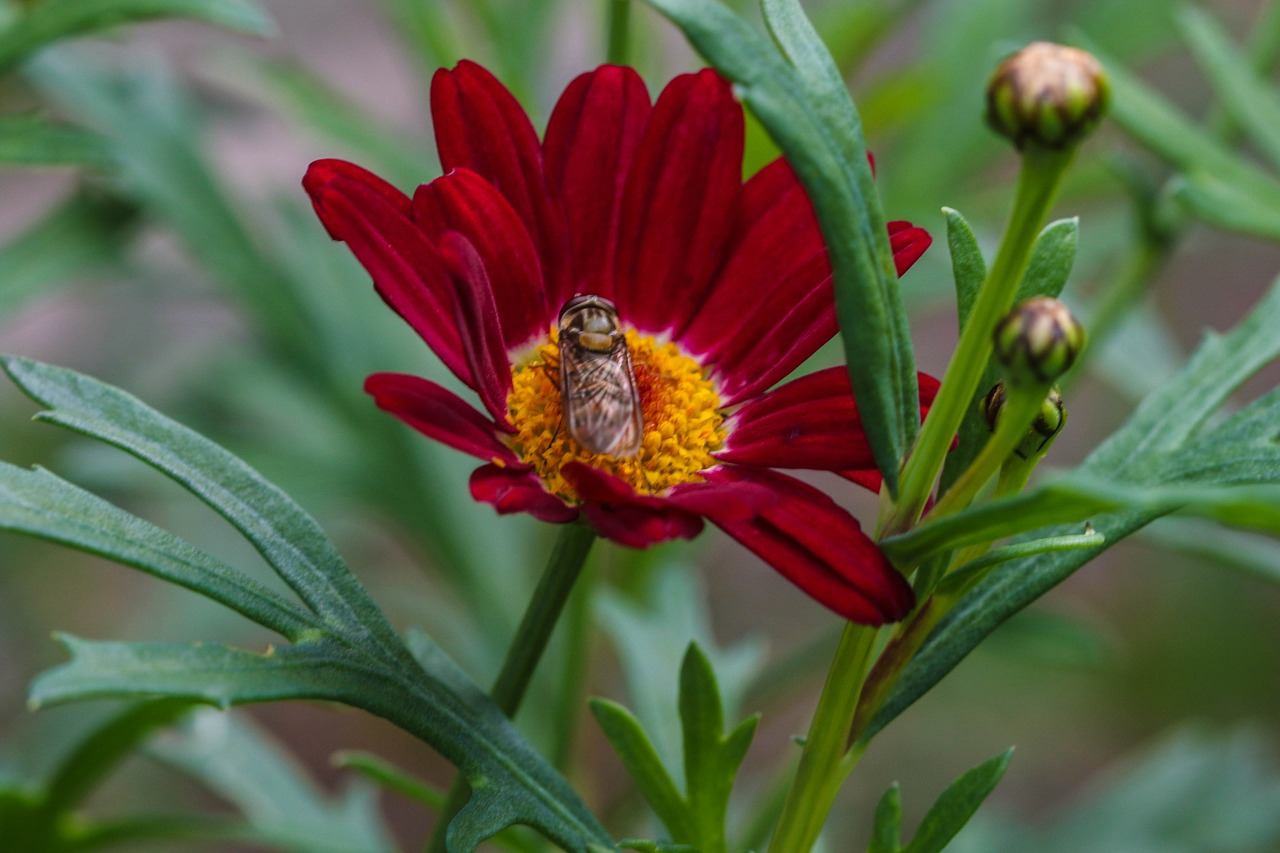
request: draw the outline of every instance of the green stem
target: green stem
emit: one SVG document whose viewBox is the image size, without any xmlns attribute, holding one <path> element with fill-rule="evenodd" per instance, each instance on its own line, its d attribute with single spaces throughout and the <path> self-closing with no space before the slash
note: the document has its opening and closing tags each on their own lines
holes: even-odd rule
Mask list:
<svg viewBox="0 0 1280 853">
<path fill-rule="evenodd" d="M 1063 176 L 1075 149 L 1053 150 L 1030 145 L 1024 153 L 1014 205 L 1000 248 L 981 288 L 937 395 L 901 475 L 898 504 L 886 516 L 882 532 L 889 535 L 909 528 L 921 515 L 953 437 L 973 399 L 977 384 L 992 354 L 992 329 L 1010 309 L 1037 236 L 1046 221 Z"/>
<path fill-rule="evenodd" d="M 607 40 L 606 63 L 618 65 L 627 65 L 629 60 L 630 24 L 630 0 L 607 0 Z"/>
<path fill-rule="evenodd" d="M 966 507 L 984 484 L 995 474 L 1023 440 L 1045 401 L 1050 386 L 1037 384 L 1032 386 L 1009 386 L 1006 392 L 1006 401 L 1001 411 L 996 430 L 977 457 L 929 512 L 929 519 L 939 519 Z"/>
<path fill-rule="evenodd" d="M 770 853 L 808 853 L 816 841 L 840 787 L 861 753 L 849 753 L 849 733 L 869 663 L 876 634 L 874 629 L 849 623 L 845 629 L 829 670 L 802 753 L 800 763 L 769 847 Z"/>
<path fill-rule="evenodd" d="M 514 717 L 523 699 L 533 674 L 581 572 L 596 536 L 594 529 L 582 521 L 562 526 L 557 540 L 523 618 L 514 636 L 503 664 L 489 695 L 507 717 Z M 445 837 L 448 825 L 466 803 L 470 795 L 469 786 L 460 775 L 455 779 L 428 844 L 428 853 L 446 853 Z"/>
</svg>

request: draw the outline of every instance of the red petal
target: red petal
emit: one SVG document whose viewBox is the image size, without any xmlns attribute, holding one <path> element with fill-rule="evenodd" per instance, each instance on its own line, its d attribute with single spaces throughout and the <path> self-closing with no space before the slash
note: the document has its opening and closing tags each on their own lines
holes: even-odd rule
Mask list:
<svg viewBox="0 0 1280 853">
<path fill-rule="evenodd" d="M 879 493 L 883 482 L 883 477 L 878 470 L 872 469 L 843 471 L 835 472 L 840 476 L 874 493 Z"/>
<path fill-rule="evenodd" d="M 456 327 L 463 332 L 463 347 L 474 382 L 472 386 L 497 422 L 506 423 L 507 401 L 513 386 L 512 377 L 499 323 L 499 315 L 489 278 L 477 252 L 464 236 L 455 232 L 445 232 L 439 239 L 440 254 L 454 287 L 453 301 Z"/>
<path fill-rule="evenodd" d="M 562 217 L 551 203 L 544 182 L 541 150 L 534 127 L 513 95 L 487 70 L 465 59 L 452 70 L 437 70 L 431 84 L 431 107 L 438 150 L 444 171 L 460 168 L 471 169 L 490 183 L 510 202 L 537 247 L 548 292 L 559 294 L 566 291 L 566 238 Z"/>
<path fill-rule="evenodd" d="M 515 454 L 497 438 L 498 426 L 488 420 L 473 407 L 443 387 L 420 377 L 405 374 L 379 373 L 366 378 L 364 387 L 378 406 L 429 437 L 487 462 L 497 460 L 515 464 L 519 461 Z"/>
<path fill-rule="evenodd" d="M 931 244 L 932 238 L 924 229 L 917 227 L 906 221 L 892 221 L 887 224 L 898 277 L 905 274 L 923 254 Z"/>
<path fill-rule="evenodd" d="M 809 469 L 839 471 L 846 469 L 874 469 L 874 460 L 861 424 L 846 368 L 842 365 L 803 376 L 745 404 L 728 418 L 729 433 L 725 448 L 714 455 L 722 461 L 773 468 Z M 919 374 L 921 402 L 926 407 L 936 394 L 937 380 L 925 374 Z"/>
<path fill-rule="evenodd" d="M 528 232 L 508 201 L 480 176 L 466 169 L 459 168 L 440 178 L 419 187 L 412 200 L 412 215 L 419 226 L 434 240 L 446 231 L 459 232 L 475 249 L 493 288 L 505 347 L 509 352 L 529 343 L 536 336 L 545 336 L 560 303 L 549 306 L 545 297 L 539 259 Z"/>
<path fill-rule="evenodd" d="M 722 399 L 727 406 L 750 398 L 775 384 L 793 371 L 835 335 L 838 330 L 826 256 L 815 256 L 792 272 L 789 278 L 775 284 L 775 289 L 742 311 L 746 321 L 734 334 L 726 336 L 715 352 L 707 358 L 718 381 Z M 790 294 L 815 284 L 803 296 L 793 299 Z"/>
<path fill-rule="evenodd" d="M 490 464 L 480 467 L 473 472 L 470 479 L 470 490 L 475 500 L 492 504 L 499 514 L 527 513 L 543 521 L 554 523 L 567 523 L 578 518 L 579 511 L 546 491 L 536 474 L 524 466 L 502 466 Z"/>
<path fill-rule="evenodd" d="M 779 158 L 749 179 L 743 188 L 734 232 L 725 263 L 686 329 L 677 330 L 676 338 L 692 353 L 713 353 L 738 337 L 740 328 L 759 326 L 761 316 L 775 321 L 811 291 L 825 285 L 831 273 L 825 259 L 825 248 L 812 207 L 799 181 L 785 160 Z M 807 275 L 795 276 L 796 270 L 804 270 Z"/>
<path fill-rule="evenodd" d="M 771 489 L 779 499 L 744 521 L 736 512 L 718 513 L 714 501 L 708 503 L 707 517 L 810 596 L 844 618 L 861 624 L 876 625 L 901 619 L 909 612 L 915 600 L 910 586 L 848 513 L 818 490 L 788 476 L 769 471 L 732 466 L 705 472 L 707 489 L 723 488 L 730 494 L 744 482 Z"/>
<path fill-rule="evenodd" d="M 310 167 L 303 181 L 319 217 L 334 239 L 344 241 L 372 277 L 377 292 L 423 339 L 451 371 L 470 386 L 473 382 L 458 330 L 455 325 L 451 285 L 435 249 L 408 216 L 409 200 L 381 179 L 356 166 L 336 161 L 319 161 Z"/>
<path fill-rule="evenodd" d="M 563 93 L 550 117 L 544 140 L 545 175 L 549 190 L 558 199 L 565 214 L 569 238 L 572 270 L 569 290 L 549 295 L 552 306 L 557 308 L 576 292 L 613 297 L 612 267 L 618 238 L 617 218 L 625 180 L 651 110 L 649 96 L 642 80 L 631 68 L 604 66 L 575 79 Z"/>
<path fill-rule="evenodd" d="M 776 468 L 794 468 L 836 470 L 874 466 L 869 444 L 863 431 L 845 367 L 839 366 L 805 375 L 747 403 L 728 418 L 729 433 L 725 448 L 714 455 L 722 461 Z"/>
<path fill-rule="evenodd" d="M 601 535 L 627 547 L 642 548 L 674 538 L 692 538 L 702 531 L 703 523 L 699 516 L 666 499 L 639 495 L 627 484 L 615 476 L 578 462 L 570 462 L 561 469 L 561 474 L 574 488 L 583 502 L 582 511 Z"/>
<path fill-rule="evenodd" d="M 742 109 L 733 99 L 729 83 L 710 70 L 675 78 L 659 96 L 628 174 L 621 204 L 618 247 L 615 265 L 615 299 L 622 317 L 645 332 L 684 328 L 685 320 L 704 299 L 705 291 L 721 262 L 737 212 L 737 200 L 741 190 L 741 171 L 744 133 Z"/>
</svg>

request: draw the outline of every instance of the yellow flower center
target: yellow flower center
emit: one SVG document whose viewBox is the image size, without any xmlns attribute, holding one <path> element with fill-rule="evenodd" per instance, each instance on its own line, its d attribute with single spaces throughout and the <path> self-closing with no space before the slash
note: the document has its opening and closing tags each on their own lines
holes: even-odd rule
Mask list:
<svg viewBox="0 0 1280 853">
<path fill-rule="evenodd" d="M 513 370 L 513 389 L 508 399 L 509 417 L 517 432 L 507 442 L 523 461 L 533 466 L 550 492 L 571 503 L 579 500 L 575 490 L 559 473 L 566 463 L 577 461 L 616 475 L 642 494 L 655 494 L 680 483 L 701 481 L 700 472 L 716 463 L 711 453 L 721 447 L 725 438 L 719 396 L 698 363 L 681 352 L 674 343 L 658 343 L 654 338 L 630 330 L 625 333 L 643 415 L 644 435 L 640 452 L 636 456 L 621 458 L 586 451 L 568 432 L 563 414 L 560 389 L 558 329 L 552 328 L 550 342 L 539 347 L 533 359 Z"/>
</svg>

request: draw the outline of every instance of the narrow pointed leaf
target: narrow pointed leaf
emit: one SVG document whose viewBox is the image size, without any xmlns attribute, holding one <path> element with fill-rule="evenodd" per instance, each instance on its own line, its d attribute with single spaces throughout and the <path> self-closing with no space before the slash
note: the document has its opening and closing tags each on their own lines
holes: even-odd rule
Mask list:
<svg viewBox="0 0 1280 853">
<path fill-rule="evenodd" d="M 45 787 L 44 806 L 52 813 L 65 812 L 78 806 L 112 770 L 146 738 L 156 730 L 174 722 L 190 711 L 192 703 L 188 701 L 164 699 L 140 703 L 129 708 L 95 729 L 61 758 L 55 771 Z"/>
<path fill-rule="evenodd" d="M 872 183 L 857 115 L 846 89 L 837 93 L 832 61 L 794 0 L 765 3 L 770 25 L 786 56 L 745 21 L 715 0 L 648 0 L 652 5 L 678 25 L 695 48 L 714 66 L 737 84 L 743 101 L 770 132 L 807 189 L 826 239 L 831 262 L 837 307 L 853 389 L 876 462 L 891 493 L 896 493 L 898 468 L 918 426 L 918 403 L 914 361 L 882 212 Z"/>
<path fill-rule="evenodd" d="M 235 569 L 169 533 L 110 504 L 44 470 L 29 471 L 0 462 L 0 529 L 39 538 L 97 555 L 139 569 L 161 579 L 195 591 L 286 637 L 295 638 L 318 627 L 318 622 L 309 613 Z"/>
<path fill-rule="evenodd" d="M 0 115 L 0 163 L 15 166 L 78 166 L 103 171 L 113 164 L 110 146 L 101 136 L 89 130 L 61 122 L 52 121 L 39 115 Z"/>
<path fill-rule="evenodd" d="M 1217 19 L 1197 7 L 1184 4 L 1176 18 L 1182 36 L 1211 83 L 1218 100 L 1239 126 L 1245 129 L 1251 139 L 1271 161 L 1276 168 L 1280 168 L 1280 100 L 1274 88 L 1255 72 L 1247 52 L 1232 42 Z"/>
<path fill-rule="evenodd" d="M 37 417 L 125 450 L 180 483 L 236 527 L 309 607 L 338 630 L 364 632 L 393 656 L 399 654 L 400 641 L 312 517 L 280 490 L 239 459 L 206 438 L 164 416 L 127 393 L 73 371 L 14 357 L 3 357 L 0 363 L 19 387 L 33 399 L 50 408 Z"/>
<path fill-rule="evenodd" d="M 1058 296 L 1065 285 L 1074 261 L 1078 240 L 1078 220 L 1073 218 L 1051 222 L 1038 235 L 1016 297 L 1019 301 L 1038 295 Z M 958 432 L 958 445 L 948 455 L 940 480 L 939 493 L 944 493 L 980 453 L 991 433 L 981 410 L 981 400 L 1002 377 L 1002 369 L 993 359 L 988 363 L 978 384 L 973 402 L 965 414 Z M 970 227 L 960 213 L 948 210 L 948 239 L 956 282 L 960 329 L 966 323 L 978 290 L 985 278 L 985 265 Z"/>
<path fill-rule="evenodd" d="M 962 829 L 986 798 L 994 789 L 1002 777 L 1012 756 L 1011 749 L 964 773 L 946 789 L 926 814 L 912 841 L 905 849 L 904 853 L 941 853 L 950 840 Z"/>
<path fill-rule="evenodd" d="M 885 792 L 878 804 L 874 815 L 872 833 L 867 853 L 900 853 L 902 811 L 900 787 L 895 781 Z"/>
<path fill-rule="evenodd" d="M 89 34 L 130 22 L 171 17 L 192 18 L 250 34 L 265 35 L 274 32 L 274 24 L 258 5 L 248 0 L 44 0 L 29 6 L 0 32 L 0 70 L 58 39 Z"/>
<path fill-rule="evenodd" d="M 662 762 L 639 721 L 622 706 L 604 699 L 592 699 L 589 706 L 599 725 L 643 796 L 668 831 L 675 839 L 690 839 L 698 837 L 696 819 Z"/>
</svg>

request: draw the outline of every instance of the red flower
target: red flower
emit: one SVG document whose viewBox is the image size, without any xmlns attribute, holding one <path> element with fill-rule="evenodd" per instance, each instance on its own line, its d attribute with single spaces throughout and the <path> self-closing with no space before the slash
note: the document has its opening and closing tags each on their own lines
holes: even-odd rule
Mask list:
<svg viewBox="0 0 1280 853">
<path fill-rule="evenodd" d="M 457 377 L 477 393 L 482 411 L 427 379 L 401 374 L 373 374 L 365 385 L 378 405 L 430 437 L 485 461 L 471 476 L 471 494 L 503 513 L 528 512 L 545 521 L 568 522 L 584 515 L 603 536 L 633 548 L 699 533 L 707 518 L 818 601 L 850 620 L 873 625 L 902 618 L 912 605 L 912 590 L 850 515 L 818 489 L 773 469 L 827 469 L 874 488 L 877 477 L 843 367 L 818 371 L 769 391 L 837 332 L 826 251 L 806 194 L 782 159 L 742 183 L 743 116 L 727 82 L 710 70 L 675 78 L 652 106 L 643 83 L 631 69 L 606 66 L 574 79 L 553 110 L 543 142 L 509 91 L 480 66 L 464 61 L 432 81 L 432 111 L 444 176 L 418 188 L 411 199 L 362 168 L 334 159 L 313 163 L 303 182 L 324 225 L 365 265 L 383 299 L 409 323 Z M 905 221 L 888 226 L 900 274 L 922 254 L 931 238 Z M 612 446 L 618 455 L 589 452 L 578 438 L 600 428 L 610 442 L 627 428 L 629 407 L 640 408 L 644 426 Z M 587 317 L 570 310 L 561 341 L 560 308 L 578 294 L 593 294 Z M 562 380 L 573 385 L 570 426 L 561 402 Z M 922 375 L 922 396 L 930 400 L 937 382 Z M 606 370 L 604 387 L 591 386 L 597 366 Z"/>
</svg>

